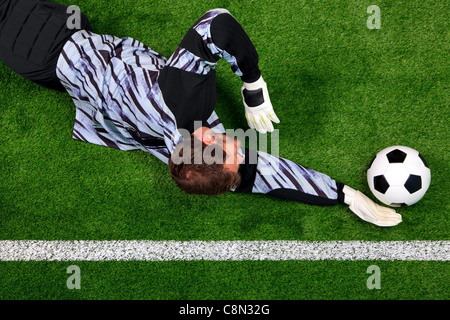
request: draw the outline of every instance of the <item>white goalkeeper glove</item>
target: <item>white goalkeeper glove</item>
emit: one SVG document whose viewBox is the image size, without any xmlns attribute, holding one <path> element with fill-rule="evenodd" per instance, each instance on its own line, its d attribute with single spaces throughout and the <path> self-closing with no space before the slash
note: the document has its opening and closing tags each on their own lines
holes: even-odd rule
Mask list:
<svg viewBox="0 0 450 320">
<path fill-rule="evenodd" d="M 249 127 L 256 130 L 261 133 L 272 132 L 274 129 L 272 122 L 278 123 L 280 122 L 273 109 L 269 96 L 266 83 L 261 76 L 256 82 L 250 83 L 244 83 L 241 89 L 241 92 L 245 108 L 245 114 Z"/>
<path fill-rule="evenodd" d="M 344 202 L 349 205 L 350 210 L 363 220 L 374 224 L 380 226 L 385 227 L 394 226 L 402 222 L 402 218 L 400 214 L 397 214 L 395 210 L 390 208 L 384 207 L 379 205 L 374 202 L 369 198 L 362 193 L 351 188 L 345 185 L 343 191 L 345 195 Z"/>
</svg>

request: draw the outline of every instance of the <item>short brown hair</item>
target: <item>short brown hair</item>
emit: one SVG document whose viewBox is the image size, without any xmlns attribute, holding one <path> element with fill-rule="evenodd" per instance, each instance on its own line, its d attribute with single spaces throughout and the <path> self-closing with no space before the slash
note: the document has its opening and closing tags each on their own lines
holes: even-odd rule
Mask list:
<svg viewBox="0 0 450 320">
<path fill-rule="evenodd" d="M 178 144 L 169 160 L 169 169 L 175 182 L 179 188 L 190 194 L 217 195 L 224 194 L 240 184 L 241 178 L 239 172 L 232 172 L 226 169 L 223 164 L 225 161 L 226 155 L 222 148 L 217 147 L 223 156 L 222 163 L 215 163 L 207 164 L 202 159 L 201 163 L 195 163 L 195 155 L 199 152 L 203 153 L 207 145 L 193 136 L 189 139 L 186 139 Z M 179 163 L 173 160 L 173 156 L 182 158 L 185 156 L 190 161 L 183 161 Z M 183 155 L 185 149 L 191 150 L 190 155 Z M 193 147 L 201 144 L 201 149 Z"/>
</svg>

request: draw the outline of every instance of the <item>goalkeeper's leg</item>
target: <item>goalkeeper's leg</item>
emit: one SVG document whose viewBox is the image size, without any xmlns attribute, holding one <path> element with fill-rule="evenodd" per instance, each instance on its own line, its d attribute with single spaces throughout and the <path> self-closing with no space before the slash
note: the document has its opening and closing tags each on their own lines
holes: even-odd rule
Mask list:
<svg viewBox="0 0 450 320">
<path fill-rule="evenodd" d="M 65 91 L 56 75 L 56 66 L 59 55 L 65 43 L 71 35 L 80 30 L 67 28 L 67 20 L 71 14 L 66 12 L 67 6 L 42 0 L 0 0 L 0 59 L 14 72 L 42 86 L 61 91 Z M 89 22 L 86 16 L 81 13 L 80 28 L 90 30 Z"/>
</svg>

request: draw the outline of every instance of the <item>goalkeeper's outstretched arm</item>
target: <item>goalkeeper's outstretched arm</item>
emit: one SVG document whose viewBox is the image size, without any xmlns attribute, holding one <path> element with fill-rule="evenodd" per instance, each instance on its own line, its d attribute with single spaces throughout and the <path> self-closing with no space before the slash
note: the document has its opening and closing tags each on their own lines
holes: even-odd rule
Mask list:
<svg viewBox="0 0 450 320">
<path fill-rule="evenodd" d="M 261 193 L 281 199 L 301 202 L 316 205 L 333 205 L 344 204 L 348 205 L 350 210 L 363 220 L 379 226 L 394 226 L 398 224 L 402 221 L 401 216 L 395 212 L 395 210 L 378 205 L 369 198 L 360 192 L 342 183 L 337 182 L 326 175 L 300 165 L 292 161 L 271 155 L 264 152 L 251 150 L 245 148 L 245 162 L 240 165 L 239 172 L 241 175 L 241 184 L 232 191 L 238 192 L 251 193 Z"/>
</svg>

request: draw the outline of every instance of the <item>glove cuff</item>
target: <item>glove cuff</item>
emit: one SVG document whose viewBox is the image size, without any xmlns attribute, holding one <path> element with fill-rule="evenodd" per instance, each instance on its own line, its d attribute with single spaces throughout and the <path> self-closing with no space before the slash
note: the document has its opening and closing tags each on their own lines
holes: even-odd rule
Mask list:
<svg viewBox="0 0 450 320">
<path fill-rule="evenodd" d="M 344 194 L 344 203 L 348 205 L 351 205 L 354 199 L 356 194 L 356 190 L 346 185 L 345 184 L 342 190 Z"/>
<path fill-rule="evenodd" d="M 254 82 L 250 83 L 244 82 L 243 84 L 244 88 L 250 91 L 259 89 L 264 87 L 267 86 L 265 82 L 262 77 L 261 75 L 258 80 Z"/>
</svg>

